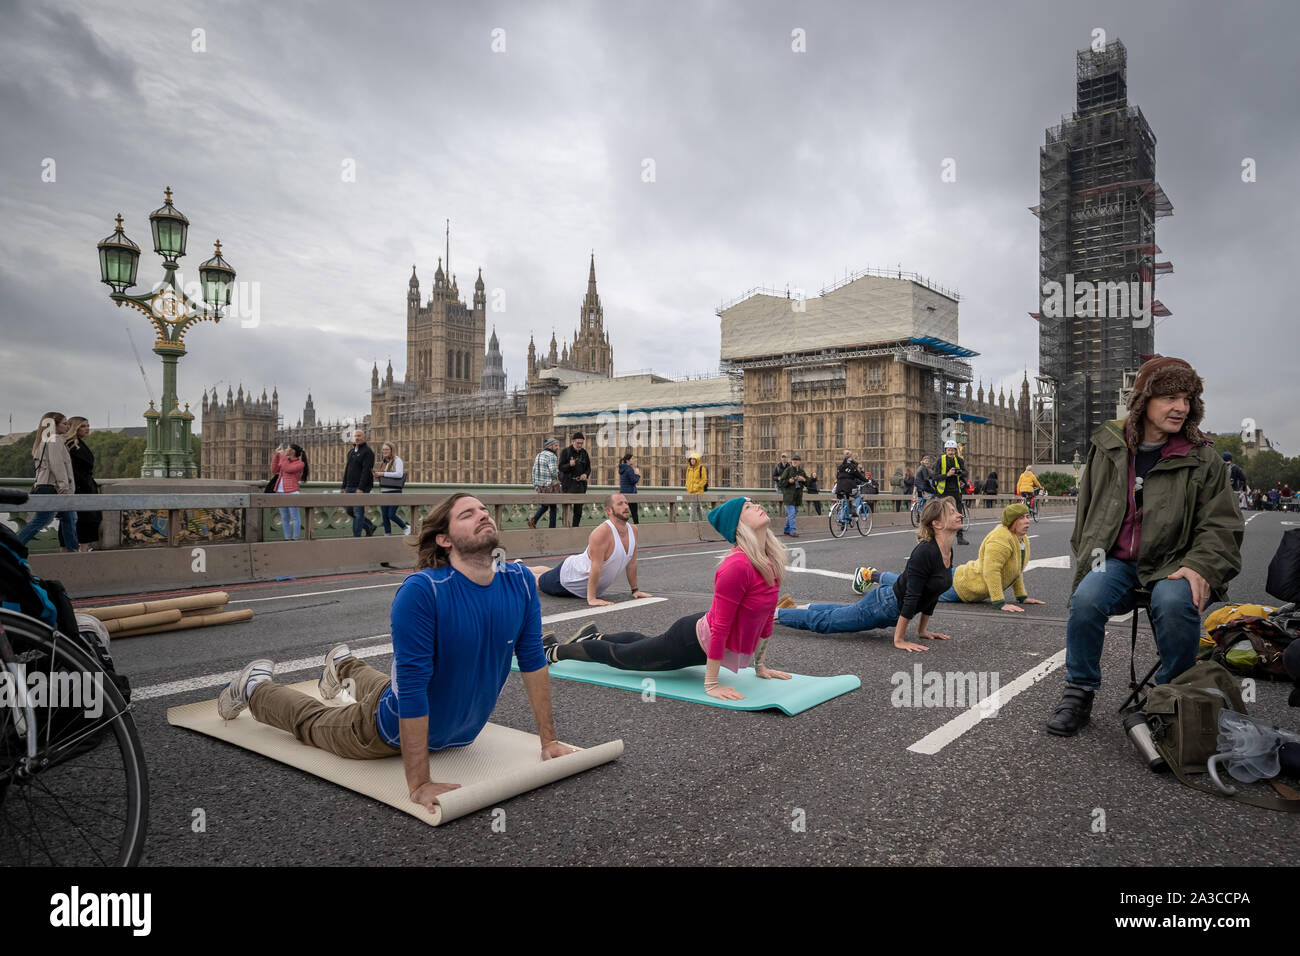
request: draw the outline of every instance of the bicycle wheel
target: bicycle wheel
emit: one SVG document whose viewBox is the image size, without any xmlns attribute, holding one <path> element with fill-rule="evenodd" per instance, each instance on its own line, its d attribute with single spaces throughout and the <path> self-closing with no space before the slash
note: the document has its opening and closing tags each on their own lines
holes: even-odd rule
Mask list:
<svg viewBox="0 0 1300 956">
<path fill-rule="evenodd" d="M 148 783 L 143 751 L 130 710 L 97 661 L 67 637 L 24 615 L 0 610 L 0 621 L 25 684 L 11 677 L 0 710 L 0 865 L 129 866 L 137 864 L 144 846 L 148 816 Z M 17 706 L 18 686 L 31 693 L 31 710 Z M 29 757 L 28 742 L 33 731 L 36 742 L 34 759 Z"/>
<path fill-rule="evenodd" d="M 831 508 L 829 514 L 829 530 L 833 537 L 838 538 L 842 537 L 846 533 L 847 527 L 847 521 L 845 515 L 845 502 L 839 499 Z"/>
<path fill-rule="evenodd" d="M 1039 503 L 1037 499 L 1034 500 L 1030 507 L 1030 513 L 1032 521 L 1036 524 L 1039 520 Z"/>
<path fill-rule="evenodd" d="M 914 528 L 919 527 L 919 521 L 921 509 L 921 504 L 919 500 L 913 502 L 910 511 L 910 515 L 911 523 Z"/>
<path fill-rule="evenodd" d="M 856 523 L 858 532 L 861 536 L 866 536 L 870 534 L 873 524 L 873 507 L 869 504 L 864 504 L 863 510 L 858 514 Z"/>
</svg>

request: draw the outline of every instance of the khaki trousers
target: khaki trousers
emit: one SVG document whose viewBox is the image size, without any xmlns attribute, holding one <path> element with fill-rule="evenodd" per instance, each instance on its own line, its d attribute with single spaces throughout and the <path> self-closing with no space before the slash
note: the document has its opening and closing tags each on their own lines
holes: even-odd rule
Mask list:
<svg viewBox="0 0 1300 956">
<path fill-rule="evenodd" d="M 355 682 L 349 689 L 357 703 L 339 707 L 331 706 L 290 688 L 266 681 L 257 684 L 249 700 L 249 710 L 258 721 L 287 731 L 306 744 L 348 759 L 369 759 L 390 757 L 400 753 L 400 749 L 388 745 L 379 733 L 377 723 L 377 708 L 380 698 L 391 682 L 388 676 L 352 656 L 336 666 L 340 677 Z"/>
</svg>

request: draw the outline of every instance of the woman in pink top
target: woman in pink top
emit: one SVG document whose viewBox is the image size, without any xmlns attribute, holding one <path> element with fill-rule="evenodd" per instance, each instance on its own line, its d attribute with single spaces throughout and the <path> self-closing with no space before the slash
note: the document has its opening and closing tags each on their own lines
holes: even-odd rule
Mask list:
<svg viewBox="0 0 1300 956">
<path fill-rule="evenodd" d="M 745 498 L 733 498 L 709 512 L 708 521 L 736 547 L 725 557 L 715 573 L 714 598 L 708 611 L 679 618 L 662 635 L 650 636 L 634 632 L 601 634 L 590 621 L 571 637 L 559 643 L 551 633 L 543 636 L 548 661 L 569 660 L 593 661 L 624 670 L 661 671 L 705 665 L 704 683 L 707 694 L 722 700 L 742 700 L 744 695 L 718 681 L 720 666 L 738 672 L 752 663 L 759 678 L 789 679 L 791 675 L 765 666 L 767 643 L 773 629 L 773 615 L 778 603 L 779 587 L 786 571 L 786 552 L 771 531 L 769 517 L 761 506 Z"/>
<path fill-rule="evenodd" d="M 300 482 L 308 480 L 309 468 L 303 449 L 297 443 L 287 446 L 280 446 L 275 451 L 271 467 L 272 473 L 279 476 L 275 488 L 275 493 L 299 494 Z M 279 509 L 282 525 L 282 532 L 285 540 L 296 540 L 300 537 L 301 529 L 300 509 L 283 507 Z"/>
</svg>

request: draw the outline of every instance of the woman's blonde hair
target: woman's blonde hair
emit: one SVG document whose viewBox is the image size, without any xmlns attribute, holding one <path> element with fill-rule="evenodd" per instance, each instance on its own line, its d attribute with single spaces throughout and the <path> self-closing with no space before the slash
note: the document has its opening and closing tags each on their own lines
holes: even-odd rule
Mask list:
<svg viewBox="0 0 1300 956">
<path fill-rule="evenodd" d="M 759 533 L 743 523 L 738 523 L 736 528 L 735 543 L 745 554 L 754 568 L 763 578 L 768 585 L 780 584 L 786 574 L 787 553 L 770 528 L 766 527 Z"/>
<path fill-rule="evenodd" d="M 918 540 L 924 542 L 936 540 L 933 526 L 934 522 L 941 520 L 949 508 L 956 512 L 955 500 L 950 497 L 933 498 L 924 505 L 919 518 L 919 527 L 916 533 Z"/>
<path fill-rule="evenodd" d="M 68 429 L 65 435 L 65 442 L 69 444 L 76 444 L 80 447 L 80 443 L 77 434 L 82 424 L 88 424 L 88 420 L 84 417 L 78 416 L 67 418 Z"/>
<path fill-rule="evenodd" d="M 399 456 L 397 448 L 394 442 L 389 440 L 380 443 L 380 451 L 382 456 L 382 448 L 386 443 L 390 448 L 394 460 Z"/>
<path fill-rule="evenodd" d="M 47 420 L 52 420 L 55 428 L 54 434 L 57 438 L 57 425 L 65 420 L 65 416 L 61 412 L 51 411 L 44 414 L 41 418 L 37 428 L 31 454 L 33 459 L 40 460 L 42 453 Z"/>
</svg>

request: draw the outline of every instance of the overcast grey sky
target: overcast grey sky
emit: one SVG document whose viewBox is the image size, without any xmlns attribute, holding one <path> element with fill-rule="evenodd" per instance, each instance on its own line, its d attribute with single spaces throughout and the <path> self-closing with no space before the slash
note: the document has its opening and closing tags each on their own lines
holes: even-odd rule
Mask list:
<svg viewBox="0 0 1300 956">
<path fill-rule="evenodd" d="M 242 280 L 259 283 L 260 325 L 202 324 L 189 333 L 179 373 L 181 400 L 199 404 L 203 386 L 278 387 L 286 421 L 297 421 L 309 386 L 322 417 L 366 414 L 371 362 L 404 372 L 405 295 L 412 262 L 427 296 L 449 217 L 452 267 L 468 300 L 479 266 L 489 290 L 504 289 L 505 311 L 492 313 L 511 386 L 522 384 L 529 333 L 543 350 L 552 333 L 573 334 L 592 248 L 617 372 L 705 373 L 718 367 L 718 304 L 758 285 L 816 291 L 848 270 L 897 264 L 961 291 L 960 344 L 977 350 L 976 377 L 1011 388 L 1037 369 L 1037 229 L 1038 151 L 1045 129 L 1074 108 L 1074 57 L 1098 27 L 1127 44 L 1130 102 L 1140 106 L 1157 136 L 1157 174 L 1176 211 L 1158 224 L 1157 240 L 1176 271 L 1158 282 L 1157 296 L 1175 313 L 1156 327 L 1157 350 L 1189 359 L 1206 379 L 1209 428 L 1234 431 L 1249 416 L 1290 455 L 1300 451 L 1293 284 L 1300 213 L 1300 101 L 1295 92 L 1300 5 L 1279 3 L 652 3 L 143 3 L 0 3 L 0 106 L 5 134 L 0 143 L 0 429 L 29 430 L 47 408 L 137 426 L 149 399 L 128 342 L 128 324 L 156 394 L 162 377 L 145 318 L 112 305 L 98 275 L 95 247 L 122 211 L 128 235 L 143 247 L 138 293 L 162 276 L 146 220 L 168 184 L 191 223 L 184 273 L 192 280 L 216 237 Z M 1242 182 L 1243 158 L 1257 161 L 1257 182 Z M 940 180 L 944 159 L 956 160 L 956 183 Z M 793 51 L 793 30 L 804 30 L 806 52 Z M 655 181 L 643 181 L 644 160 L 654 160 Z"/>
</svg>

